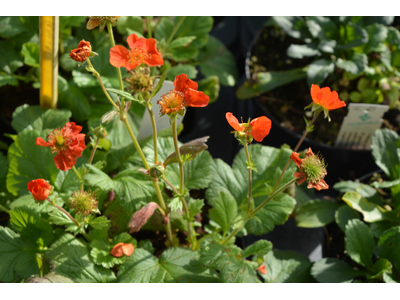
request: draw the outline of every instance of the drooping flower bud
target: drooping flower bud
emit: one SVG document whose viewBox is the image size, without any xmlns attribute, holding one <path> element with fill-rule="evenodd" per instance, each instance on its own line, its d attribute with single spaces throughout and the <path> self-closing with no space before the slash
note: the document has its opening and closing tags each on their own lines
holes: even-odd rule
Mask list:
<svg viewBox="0 0 400 300">
<path fill-rule="evenodd" d="M 151 177 L 156 179 L 161 178 L 163 177 L 166 169 L 163 163 L 160 162 L 149 168 L 148 172 L 150 176 Z"/>
<path fill-rule="evenodd" d="M 70 53 L 70 57 L 74 60 L 78 62 L 81 62 L 86 61 L 87 57 L 88 58 L 92 51 L 91 52 L 91 47 L 90 42 L 83 40 L 82 39 L 76 49 L 72 49 Z"/>
<path fill-rule="evenodd" d="M 86 216 L 92 213 L 99 213 L 97 197 L 96 198 L 94 192 L 88 192 L 81 190 L 74 192 L 71 198 L 69 199 L 70 207 L 75 209 L 77 213 Z"/>
</svg>

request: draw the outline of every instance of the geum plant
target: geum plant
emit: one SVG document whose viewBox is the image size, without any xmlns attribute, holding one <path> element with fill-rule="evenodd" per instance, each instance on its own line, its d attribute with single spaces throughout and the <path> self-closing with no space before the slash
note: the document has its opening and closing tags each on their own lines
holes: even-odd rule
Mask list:
<svg viewBox="0 0 400 300">
<path fill-rule="evenodd" d="M 132 77 L 139 86 L 129 92 L 125 91 L 120 72 L 116 72 L 121 86 L 120 90 L 105 88 L 101 75 L 91 63 L 97 59 L 89 41 L 81 41 L 76 49 L 72 50 L 70 56 L 87 68 L 97 80 L 113 108 L 101 118 L 103 123 L 122 122 L 132 141 L 132 152 L 118 174 L 108 174 L 102 171 L 104 154 L 97 150 L 101 141 L 108 134 L 101 125 L 92 130 L 94 136 L 88 148 L 81 126 L 68 121 L 46 135 L 47 124 L 58 124 L 66 118 L 57 118 L 57 110 L 51 110 L 40 116 L 43 123 L 41 128 L 36 124 L 19 132 L 9 151 L 10 168 L 7 177 L 7 189 L 16 194 L 30 192 L 11 203 L 10 210 L 3 207 L 10 215 L 10 227 L 0 227 L 0 280 L 7 282 L 21 281 L 33 276 L 36 281 L 71 282 L 260 282 L 261 277 L 267 282 L 274 281 L 275 271 L 267 262 L 271 257 L 272 243 L 262 239 L 243 250 L 234 244 L 236 237 L 250 233 L 258 235 L 271 231 L 275 225 L 285 223 L 297 202 L 285 192 L 294 183 L 301 184 L 307 180 L 308 188 L 327 189 L 324 177 L 327 171 L 323 160 L 309 149 L 302 159 L 298 150 L 307 133 L 313 130 L 313 123 L 322 110 L 328 118 L 329 111 L 346 105 L 328 87 L 320 88 L 314 85 L 311 90 L 313 119 L 308 122 L 302 138 L 293 151 L 284 146 L 280 149 L 252 144 L 253 139 L 260 142 L 270 133 L 271 121 L 264 116 L 242 123 L 228 111 L 226 118 L 243 149 L 236 157 L 232 168 L 219 159 L 213 160 L 206 150 L 208 137 L 203 137 L 182 145 L 178 140 L 177 118 L 184 116 L 187 107 L 206 107 L 210 98 L 199 90 L 196 83 L 183 74 L 175 77 L 173 90 L 157 99 L 161 115 L 170 120 L 171 128 L 166 131 L 157 132 L 151 100 L 160 90 L 166 77 L 165 72 L 154 87 L 151 79 L 152 69 L 159 67 L 164 63 L 154 39 L 139 38 L 133 33 L 127 40 L 129 47 L 113 46 L 110 50 L 110 63 L 113 67 L 134 70 Z M 153 132 L 152 137 L 139 142 L 126 115 L 133 102 L 143 105 L 150 115 Z M 197 195 L 204 189 L 207 203 Z M 202 216 L 210 219 L 209 223 L 201 224 Z M 111 98 L 110 93 L 118 95 L 116 102 Z M 155 238 L 147 237 L 153 230 Z M 252 256 L 254 261 L 245 260 Z"/>
</svg>

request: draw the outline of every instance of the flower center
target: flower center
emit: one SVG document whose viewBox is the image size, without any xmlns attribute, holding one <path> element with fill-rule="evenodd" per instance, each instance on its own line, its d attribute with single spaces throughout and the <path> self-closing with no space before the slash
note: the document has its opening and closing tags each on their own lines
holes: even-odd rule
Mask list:
<svg viewBox="0 0 400 300">
<path fill-rule="evenodd" d="M 48 142 L 52 144 L 50 147 L 52 153 L 62 151 L 67 149 L 70 143 L 70 141 L 63 133 L 61 129 L 55 129 L 49 134 L 47 138 Z"/>
<path fill-rule="evenodd" d="M 308 181 L 310 181 L 316 183 L 323 179 L 327 173 L 326 170 L 325 164 L 323 159 L 321 159 L 316 155 L 310 155 L 312 156 L 305 157 L 303 160 L 301 165 L 301 169 L 307 176 Z"/>
<path fill-rule="evenodd" d="M 63 136 L 59 135 L 55 137 L 56 142 L 56 146 L 59 148 L 61 148 L 64 144 L 64 140 Z"/>
<path fill-rule="evenodd" d="M 144 62 L 145 60 L 150 58 L 150 54 L 149 54 L 143 49 L 138 47 L 136 48 L 131 49 L 130 58 L 130 63 L 134 63 L 136 62 L 140 64 Z"/>
<path fill-rule="evenodd" d="M 156 103 L 160 105 L 160 114 L 162 115 L 166 114 L 170 115 L 172 113 L 178 113 L 185 109 L 185 103 L 184 94 L 180 92 L 176 91 L 171 91 L 166 94 L 167 95 L 162 95 L 160 100 Z"/>
</svg>

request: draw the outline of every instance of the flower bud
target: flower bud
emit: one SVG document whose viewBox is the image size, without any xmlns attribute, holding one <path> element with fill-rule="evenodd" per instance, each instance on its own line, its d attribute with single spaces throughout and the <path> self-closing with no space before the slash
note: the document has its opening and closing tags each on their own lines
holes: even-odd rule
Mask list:
<svg viewBox="0 0 400 300">
<path fill-rule="evenodd" d="M 90 42 L 83 40 L 82 39 L 76 49 L 72 49 L 70 53 L 70 57 L 74 60 L 78 62 L 81 62 L 86 61 L 87 57 L 88 58 L 92 51 L 91 50 Z"/>
<path fill-rule="evenodd" d="M 95 135 L 95 136 L 101 139 L 101 138 L 105 138 L 107 134 L 107 132 L 105 128 L 101 125 L 97 127 L 93 130 Z"/>
<path fill-rule="evenodd" d="M 161 162 L 154 165 L 149 169 L 149 173 L 150 177 L 157 179 L 163 177 L 166 169 L 163 163 L 162 164 Z"/>
<path fill-rule="evenodd" d="M 48 182 L 43 179 L 35 179 L 37 180 L 33 180 L 28 183 L 27 188 L 32 195 L 35 200 L 38 201 L 42 201 L 47 200 L 48 196 L 52 194 L 53 188 Z"/>
<path fill-rule="evenodd" d="M 77 213 L 86 216 L 92 213 L 101 213 L 98 209 L 98 205 L 97 198 L 94 193 L 95 192 L 88 192 L 81 190 L 74 192 L 71 198 L 69 199 L 70 207 L 75 209 Z"/>
</svg>

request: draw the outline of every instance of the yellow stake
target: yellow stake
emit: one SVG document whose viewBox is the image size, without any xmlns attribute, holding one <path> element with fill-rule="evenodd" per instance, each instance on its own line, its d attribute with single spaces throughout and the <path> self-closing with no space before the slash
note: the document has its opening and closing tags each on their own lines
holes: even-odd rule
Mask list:
<svg viewBox="0 0 400 300">
<path fill-rule="evenodd" d="M 39 21 L 40 47 L 40 106 L 43 108 L 56 108 L 58 92 L 58 57 L 59 23 L 59 17 L 55 16 L 40 16 Z"/>
</svg>

